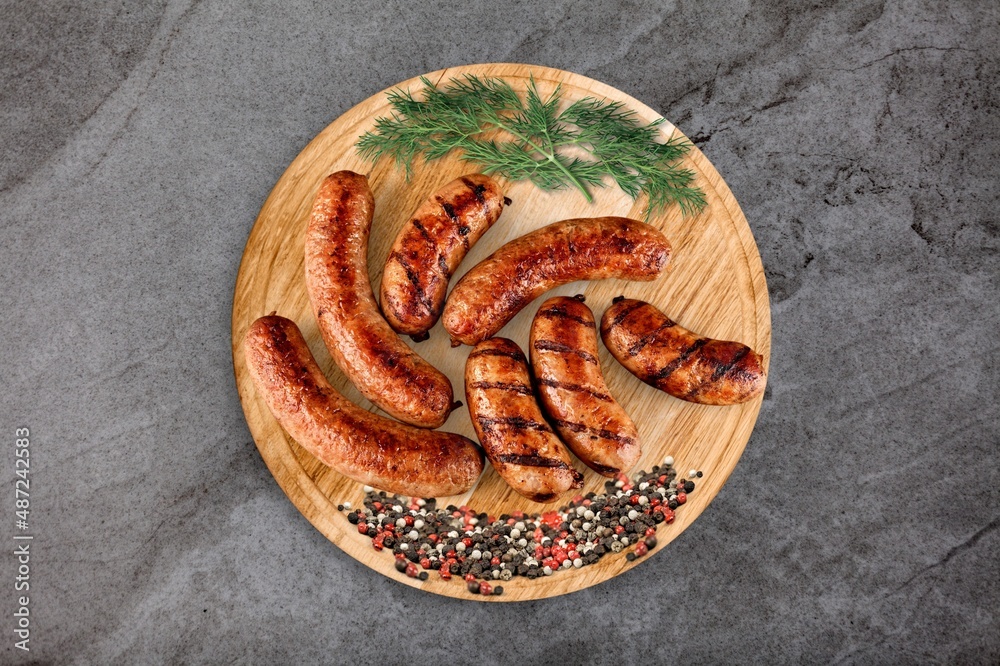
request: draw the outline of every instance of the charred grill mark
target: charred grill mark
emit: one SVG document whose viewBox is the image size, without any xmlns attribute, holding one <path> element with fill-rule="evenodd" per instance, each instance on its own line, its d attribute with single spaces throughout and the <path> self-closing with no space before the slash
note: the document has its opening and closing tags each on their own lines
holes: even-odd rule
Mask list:
<svg viewBox="0 0 1000 666">
<path fill-rule="evenodd" d="M 611 475 L 618 474 L 621 470 L 620 468 L 606 465 L 592 461 L 588 461 L 587 464 L 593 469 L 604 475 L 610 476 Z"/>
<path fill-rule="evenodd" d="M 609 332 L 613 328 L 621 324 L 631 313 L 647 304 L 641 301 L 636 301 L 618 312 L 608 327 Z"/>
<path fill-rule="evenodd" d="M 411 284 L 416 297 L 420 304 L 429 312 L 434 312 L 433 302 L 427 296 L 423 288 L 420 284 L 420 280 L 419 276 L 415 270 L 400 253 L 394 252 L 390 255 L 390 259 L 397 261 L 404 270 L 407 276 L 408 280 Z"/>
<path fill-rule="evenodd" d="M 560 353 L 567 353 L 576 355 L 588 362 L 594 364 L 598 364 L 598 359 L 593 355 L 585 351 L 579 350 L 564 344 L 548 340 L 538 340 L 533 345 L 535 350 L 542 351 L 552 351 Z"/>
<path fill-rule="evenodd" d="M 610 395 L 579 384 L 563 382 L 551 379 L 540 379 L 539 384 L 549 387 L 574 392 L 579 392 L 586 393 L 599 400 L 609 402 L 613 400 Z"/>
<path fill-rule="evenodd" d="M 646 335 L 641 338 L 626 351 L 627 357 L 632 357 L 636 355 L 646 346 L 653 341 L 656 336 L 664 330 L 677 325 L 671 320 L 667 319 L 667 321 Z"/>
<path fill-rule="evenodd" d="M 552 306 L 552 307 L 539 311 L 536 316 L 540 316 L 550 318 L 557 318 L 570 320 L 587 326 L 593 326 L 594 322 L 583 317 L 568 313 L 565 308 L 558 306 Z"/>
<path fill-rule="evenodd" d="M 659 370 L 649 378 L 656 383 L 665 379 L 674 372 L 689 358 L 710 340 L 705 338 L 701 338 L 697 340 L 676 358 L 671 362 Z"/>
<path fill-rule="evenodd" d="M 481 389 L 494 389 L 513 392 L 524 395 L 531 395 L 532 393 L 530 386 L 518 383 L 493 382 L 481 381 L 470 384 L 470 388 Z"/>
<path fill-rule="evenodd" d="M 552 458 L 548 458 L 534 454 L 525 455 L 523 454 L 501 454 L 494 457 L 500 463 L 537 467 L 563 469 L 568 469 L 571 467 L 564 461 Z"/>
<path fill-rule="evenodd" d="M 474 351 L 469 355 L 468 359 L 484 356 L 498 356 L 505 357 L 526 363 L 526 359 L 523 353 L 519 351 L 513 351 L 498 349 L 482 349 L 480 350 Z"/>
<path fill-rule="evenodd" d="M 461 180 L 473 193 L 478 203 L 482 206 L 484 206 L 486 202 L 484 194 L 487 189 L 485 185 L 475 183 L 463 177 Z"/>
<path fill-rule="evenodd" d="M 729 363 L 719 365 L 713 373 L 709 381 L 714 383 L 722 378 L 741 362 L 751 351 L 749 347 L 744 346 L 733 358 Z"/>
<path fill-rule="evenodd" d="M 454 207 L 451 203 L 447 202 L 441 202 L 442 208 L 456 226 L 459 225 L 459 218 L 456 212 Z"/>
<path fill-rule="evenodd" d="M 415 218 L 411 220 L 411 223 L 417 230 L 426 241 L 432 245 L 436 245 L 435 241 L 430 234 L 422 224 L 419 219 Z"/>
<path fill-rule="evenodd" d="M 441 204 L 442 208 L 456 227 L 460 236 L 463 246 L 466 252 L 470 249 L 470 243 L 468 237 L 470 229 L 466 226 L 461 224 L 460 217 L 456 211 L 455 207 L 450 202 L 442 202 Z"/>
<path fill-rule="evenodd" d="M 477 418 L 479 425 L 485 430 L 491 430 L 496 426 L 508 426 L 516 430 L 533 430 L 552 433 L 551 429 L 546 423 L 529 419 L 522 417 L 515 416 L 513 417 L 503 417 L 492 419 L 484 417 Z"/>
<path fill-rule="evenodd" d="M 438 255 L 438 266 L 444 275 L 446 280 L 449 280 L 451 276 L 450 271 L 445 258 L 444 255 Z"/>
<path fill-rule="evenodd" d="M 593 428 L 581 423 L 558 420 L 553 421 L 557 427 L 566 429 L 576 433 L 588 433 L 604 439 L 615 441 L 621 444 L 631 444 L 635 442 L 633 438 L 605 429 Z"/>
</svg>

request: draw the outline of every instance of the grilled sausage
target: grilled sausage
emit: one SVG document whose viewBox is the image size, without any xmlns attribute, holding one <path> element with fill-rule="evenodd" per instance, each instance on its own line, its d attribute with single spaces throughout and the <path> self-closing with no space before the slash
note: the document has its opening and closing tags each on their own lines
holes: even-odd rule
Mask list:
<svg viewBox="0 0 1000 666">
<path fill-rule="evenodd" d="M 597 332 L 593 314 L 580 295 L 574 298 L 558 297 L 547 299 L 538 310 L 532 323 L 530 335 L 530 357 L 541 405 L 561 438 L 582 461 L 601 475 L 612 477 L 633 467 L 641 454 L 636 427 L 625 411 L 610 393 L 602 375 L 598 358 Z"/>
<path fill-rule="evenodd" d="M 380 301 L 383 313 L 392 328 L 402 334 L 408 334 L 416 341 L 424 340 L 440 316 L 450 279 L 467 252 L 494 223 L 509 200 L 504 197 L 499 185 L 493 179 L 481 174 L 470 174 L 453 180 L 422 204 L 399 232 L 387 258 L 380 289 Z"/>
<path fill-rule="evenodd" d="M 766 378 L 761 357 L 744 344 L 701 337 L 677 324 L 656 308 L 646 302 L 618 297 L 602 317 L 601 334 L 606 347 L 623 366 L 642 381 L 681 399 L 702 404 L 727 405 L 747 402 L 764 392 Z"/>
<path fill-rule="evenodd" d="M 454 495 L 467 491 L 475 482 L 483 470 L 483 455 L 473 441 L 459 435 L 419 429 L 390 420 L 354 405 L 331 386 L 316 363 L 298 327 L 289 319 L 273 315 L 259 318 L 251 325 L 244 338 L 244 352 L 251 377 L 270 410 L 285 431 L 317 459 L 353 480 L 395 493 L 421 497 Z"/>
<path fill-rule="evenodd" d="M 368 239 L 374 210 L 374 199 L 366 177 L 349 171 L 340 171 L 329 175 L 319 188 L 313 207 L 305 241 L 305 273 L 307 289 L 323 340 L 337 364 L 365 397 L 399 420 L 421 427 L 434 428 L 442 425 L 453 407 L 453 390 L 447 377 L 411 350 L 390 327 L 380 313 L 370 284 L 367 266 Z"/>
<path fill-rule="evenodd" d="M 548 225 L 507 243 L 471 270 L 458 282 L 448 299 L 443 314 L 443 323 L 452 338 L 452 345 L 466 344 L 473 345 L 495 334 L 527 304 L 549 289 L 578 280 L 613 278 L 647 281 L 654 279 L 669 262 L 670 246 L 666 238 L 653 227 L 628 218 L 606 217 L 572 219 Z"/>
<path fill-rule="evenodd" d="M 512 341 L 502 338 L 493 338 L 478 344 L 468 357 L 465 373 L 466 394 L 473 425 L 488 459 L 501 477 L 517 492 L 533 501 L 550 502 L 568 490 L 582 486 L 582 476 L 572 465 L 569 453 L 544 419 L 533 393 L 526 359 L 518 346 Z"/>
</svg>

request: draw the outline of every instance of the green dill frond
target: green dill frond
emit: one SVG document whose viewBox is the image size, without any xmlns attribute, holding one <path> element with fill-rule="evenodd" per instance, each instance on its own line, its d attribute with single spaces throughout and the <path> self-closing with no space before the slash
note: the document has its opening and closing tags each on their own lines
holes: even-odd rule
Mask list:
<svg viewBox="0 0 1000 666">
<path fill-rule="evenodd" d="M 695 214 L 706 206 L 703 192 L 692 184 L 694 173 L 677 165 L 691 147 L 681 138 L 659 141 L 662 118 L 643 125 L 635 112 L 621 103 L 588 97 L 575 101 L 561 112 L 561 86 L 544 99 L 531 77 L 523 97 L 504 79 L 469 75 L 452 79 L 441 88 L 422 76 L 423 88 L 417 98 L 409 91 L 394 89 L 387 94 L 391 115 L 376 119 L 373 130 L 362 134 L 356 145 L 361 157 L 374 162 L 385 156 L 391 159 L 410 176 L 417 156 L 432 161 L 457 150 L 461 159 L 477 164 L 485 173 L 501 175 L 513 181 L 527 180 L 543 190 L 558 190 L 572 185 L 591 201 L 590 187 L 603 187 L 608 177 L 634 200 L 646 195 L 648 217 L 676 203 L 684 215 Z M 569 155 L 569 149 L 584 150 L 593 160 Z"/>
</svg>

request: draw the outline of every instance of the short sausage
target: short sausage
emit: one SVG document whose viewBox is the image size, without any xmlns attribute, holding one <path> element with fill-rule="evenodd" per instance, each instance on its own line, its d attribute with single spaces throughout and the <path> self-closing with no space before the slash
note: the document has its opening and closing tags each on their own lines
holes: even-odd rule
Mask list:
<svg viewBox="0 0 1000 666">
<path fill-rule="evenodd" d="M 680 399 L 703 404 L 728 405 L 746 402 L 758 396 L 765 390 L 766 378 L 761 357 L 745 344 L 701 337 L 677 324 L 650 303 L 618 297 L 602 317 L 601 334 L 606 347 L 623 366 L 642 381 Z"/>
<path fill-rule="evenodd" d="M 597 331 L 591 309 L 579 297 L 557 297 L 546 300 L 536 313 L 531 327 L 529 353 L 541 405 L 562 439 L 578 458 L 600 474 L 611 477 L 631 469 L 637 462 L 641 453 L 636 426 L 610 392 L 602 374 L 598 357 Z"/>
<path fill-rule="evenodd" d="M 570 454 L 543 417 L 532 389 L 526 358 L 518 346 L 507 338 L 493 338 L 478 344 L 469 355 L 465 372 L 466 394 L 472 422 L 488 459 L 500 476 L 518 493 L 537 502 L 551 502 L 568 490 L 582 486 L 582 476 L 572 465 Z"/>
<path fill-rule="evenodd" d="M 440 316 L 450 279 L 468 251 L 497 220 L 507 201 L 499 185 L 492 179 L 482 174 L 469 174 L 453 180 L 421 205 L 399 232 L 388 256 L 381 281 L 380 300 L 383 313 L 394 331 L 409 335 L 416 341 L 424 340 Z"/>
<path fill-rule="evenodd" d="M 443 314 L 443 325 L 452 338 L 452 345 L 466 344 L 473 345 L 494 335 L 527 304 L 546 291 L 572 281 L 608 278 L 647 281 L 654 279 L 668 263 L 671 249 L 668 240 L 655 228 L 632 219 L 616 217 L 565 220 L 540 228 L 506 244 L 468 272 L 455 286 L 447 301 Z"/>
<path fill-rule="evenodd" d="M 251 378 L 281 427 L 312 455 L 338 472 L 358 482 L 399 494 L 423 497 L 456 495 L 467 491 L 479 477 L 483 468 L 483 455 L 474 442 L 460 435 L 414 428 L 372 413 L 353 404 L 331 386 L 316 363 L 298 327 L 289 319 L 273 315 L 256 319 L 244 336 L 244 351 Z"/>
</svg>

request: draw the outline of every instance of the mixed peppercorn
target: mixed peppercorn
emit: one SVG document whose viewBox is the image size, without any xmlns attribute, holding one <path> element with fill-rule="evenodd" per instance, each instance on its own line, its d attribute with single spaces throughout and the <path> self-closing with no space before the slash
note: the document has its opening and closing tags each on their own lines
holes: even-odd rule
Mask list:
<svg viewBox="0 0 1000 666">
<path fill-rule="evenodd" d="M 436 571 L 442 580 L 463 576 L 470 594 L 503 595 L 503 586 L 489 581 L 506 581 L 518 575 L 533 578 L 550 575 L 561 569 L 579 568 L 596 562 L 608 553 L 617 553 L 634 544 L 634 549 L 625 556 L 631 562 L 656 547 L 656 525 L 673 522 L 677 508 L 685 503 L 702 473 L 693 469 L 687 478 L 679 479 L 670 456 L 649 472 L 641 471 L 633 481 L 623 474 L 606 482 L 604 494 L 579 495 L 557 511 L 527 515 L 519 511 L 495 517 L 475 511 L 466 506 L 438 508 L 435 499 L 405 498 L 365 487 L 364 508 L 355 509 L 348 503 L 337 506 L 360 533 L 370 537 L 375 550 L 391 549 L 395 556 L 395 568 L 410 577 L 427 580 L 431 571 Z"/>
</svg>

